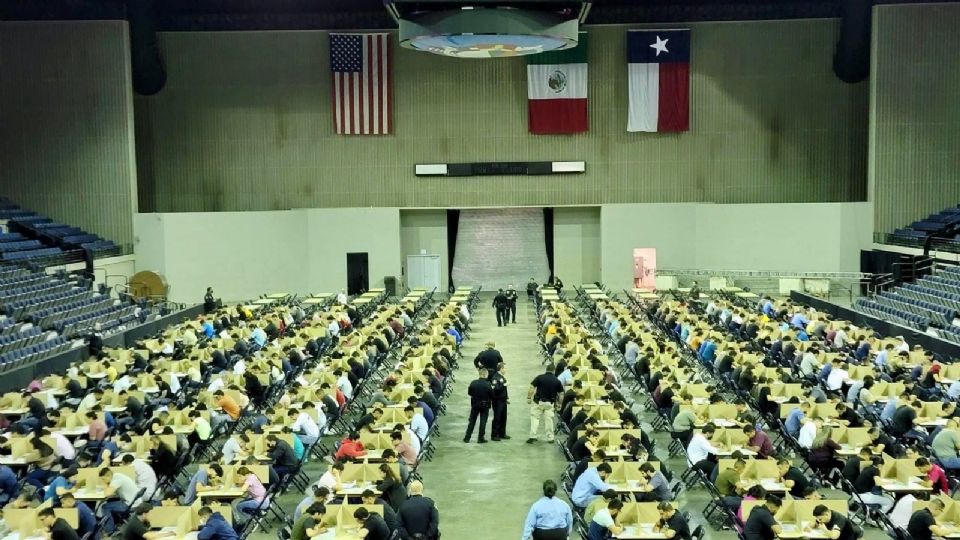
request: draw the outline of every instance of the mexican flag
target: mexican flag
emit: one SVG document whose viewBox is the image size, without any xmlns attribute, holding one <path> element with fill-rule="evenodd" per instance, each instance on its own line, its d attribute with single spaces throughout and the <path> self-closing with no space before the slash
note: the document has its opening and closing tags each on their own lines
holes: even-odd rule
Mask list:
<svg viewBox="0 0 960 540">
<path fill-rule="evenodd" d="M 587 33 L 580 33 L 578 45 L 572 49 L 548 52 L 528 56 L 528 90 L 529 132 L 537 134 L 560 134 L 585 132 L 589 129 L 587 101 Z"/>
</svg>

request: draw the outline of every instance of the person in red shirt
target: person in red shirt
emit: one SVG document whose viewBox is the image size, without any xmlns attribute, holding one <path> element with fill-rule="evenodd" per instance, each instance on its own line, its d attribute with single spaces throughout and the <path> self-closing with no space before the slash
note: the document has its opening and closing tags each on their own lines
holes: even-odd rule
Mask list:
<svg viewBox="0 0 960 540">
<path fill-rule="evenodd" d="M 403 433 L 395 431 L 390 434 L 394 450 L 401 459 L 408 465 L 415 465 L 417 461 L 417 451 L 408 443 L 403 441 Z"/>
<path fill-rule="evenodd" d="M 942 493 L 949 493 L 949 483 L 944 470 L 938 465 L 930 463 L 928 459 L 924 457 L 920 457 L 915 461 L 915 465 L 920 472 L 927 477 L 926 483 L 930 485 L 933 489 L 933 494 Z"/>
<path fill-rule="evenodd" d="M 757 454 L 759 458 L 767 458 L 774 453 L 774 447 L 769 437 L 761 430 L 757 430 L 753 424 L 744 425 L 743 431 L 747 438 L 747 446 Z"/>
<path fill-rule="evenodd" d="M 86 416 L 90 421 L 88 429 L 88 436 L 90 441 L 95 441 L 99 442 L 104 440 L 106 437 L 108 429 L 104 421 L 98 415 L 95 411 L 87 411 Z"/>
<path fill-rule="evenodd" d="M 358 433 L 354 432 L 348 435 L 340 442 L 340 446 L 335 454 L 335 459 L 355 459 L 363 457 L 367 454 L 361 441 Z"/>
</svg>

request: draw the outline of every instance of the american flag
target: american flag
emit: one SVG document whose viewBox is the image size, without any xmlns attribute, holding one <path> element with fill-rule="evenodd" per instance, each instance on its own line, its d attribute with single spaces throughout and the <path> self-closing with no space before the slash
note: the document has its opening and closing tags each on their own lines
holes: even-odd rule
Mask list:
<svg viewBox="0 0 960 540">
<path fill-rule="evenodd" d="M 385 33 L 371 34 L 330 34 L 330 57 L 333 76 L 332 84 L 334 125 L 337 134 L 350 135 L 390 134 L 392 127 L 392 88 L 390 35 Z"/>
</svg>

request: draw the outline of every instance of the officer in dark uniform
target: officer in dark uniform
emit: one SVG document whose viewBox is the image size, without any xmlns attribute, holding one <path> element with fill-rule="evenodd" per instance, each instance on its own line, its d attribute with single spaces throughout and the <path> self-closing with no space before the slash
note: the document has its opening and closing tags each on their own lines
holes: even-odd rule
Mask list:
<svg viewBox="0 0 960 540">
<path fill-rule="evenodd" d="M 486 344 L 486 348 L 477 355 L 474 361 L 474 365 L 478 370 L 483 369 L 490 371 L 496 371 L 503 362 L 503 359 L 500 353 L 496 350 L 494 341 L 488 341 Z"/>
<path fill-rule="evenodd" d="M 483 369 L 479 373 L 479 378 L 470 383 L 468 390 L 468 394 L 471 399 L 471 408 L 465 435 L 463 441 L 469 444 L 478 416 L 480 421 L 478 433 L 478 443 L 486 443 L 485 434 L 487 421 L 493 398 L 493 388 L 488 378 L 489 374 L 487 370 Z"/>
<path fill-rule="evenodd" d="M 563 283 L 562 281 L 559 277 L 555 276 L 554 277 L 553 286 L 556 291 L 558 294 L 562 291 L 563 287 Z"/>
<path fill-rule="evenodd" d="M 701 291 L 696 281 L 693 281 L 689 293 L 689 297 L 691 301 L 698 302 L 700 298 Z"/>
<path fill-rule="evenodd" d="M 498 290 L 498 292 L 493 301 L 493 307 L 495 307 L 498 327 L 507 325 L 508 321 L 508 311 L 509 301 L 502 288 Z"/>
<path fill-rule="evenodd" d="M 512 323 L 516 323 L 517 301 L 518 295 L 512 284 L 508 286 L 508 288 L 505 294 L 508 302 L 508 310 L 510 317 Z"/>
<path fill-rule="evenodd" d="M 492 388 L 493 401 L 492 399 L 493 418 L 491 425 L 491 437 L 493 441 L 506 440 L 511 438 L 505 434 L 507 415 L 507 406 L 509 398 L 508 394 L 507 381 L 503 375 L 504 369 L 503 363 L 500 363 L 497 371 L 491 372 L 489 378 Z"/>
<path fill-rule="evenodd" d="M 217 302 L 214 296 L 213 287 L 208 287 L 205 294 L 204 299 L 204 313 L 210 313 L 216 310 L 217 306 Z"/>
</svg>

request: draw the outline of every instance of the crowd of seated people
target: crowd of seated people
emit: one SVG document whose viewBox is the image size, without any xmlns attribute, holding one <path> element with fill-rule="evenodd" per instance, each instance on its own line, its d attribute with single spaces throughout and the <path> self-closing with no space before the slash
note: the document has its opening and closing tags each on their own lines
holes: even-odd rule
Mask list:
<svg viewBox="0 0 960 540">
<path fill-rule="evenodd" d="M 0 423 L 7 434 L 0 446 L 0 501 L 11 511 L 34 511 L 26 517 L 42 520 L 47 508 L 54 508 L 58 515 L 77 516 L 77 535 L 127 533 L 126 528 L 153 530 L 165 527 L 199 531 L 198 539 L 231 540 L 265 527 L 270 515 L 282 522 L 291 513 L 290 527 L 301 534 L 346 526 L 364 527 L 369 539 L 386 538 L 398 530 L 437 538 L 439 519 L 419 480 L 418 465 L 432 453 L 431 439 L 459 352 L 454 337 L 446 330 L 455 323 L 465 337 L 469 326 L 459 317 L 466 309 L 452 302 L 432 306 L 429 295 L 386 305 L 382 294 L 371 294 L 364 303 L 304 307 L 294 302 L 278 302 L 274 305 L 221 307 L 194 320 L 173 326 L 129 349 L 107 349 L 62 373 L 32 382 L 25 392 L 8 393 L 0 398 Z M 329 471 L 313 485 L 302 467 L 308 460 L 325 457 L 335 460 Z M 312 500 L 292 510 L 280 507 L 276 496 L 291 490 L 303 490 Z M 373 393 L 381 394 L 366 423 L 367 404 Z M 325 445 L 322 436 L 344 434 L 332 448 Z"/>
<path fill-rule="evenodd" d="M 916 520 L 925 516 L 926 509 L 914 511 L 912 502 L 951 492 L 956 483 L 958 441 L 956 395 L 950 396 L 955 366 L 937 361 L 920 347 L 911 347 L 901 338 L 887 338 L 806 307 L 765 297 L 755 305 L 714 297 L 704 302 L 665 300 L 638 307 L 641 313 L 658 322 L 666 333 L 687 351 L 687 361 L 667 368 L 664 378 L 681 382 L 681 392 L 695 393 L 699 389 L 682 381 L 688 378 L 717 383 L 688 405 L 683 395 L 680 404 L 698 410 L 697 402 L 704 403 L 706 418 L 674 417 L 675 437 L 685 442 L 690 427 L 701 421 L 698 432 L 683 447 L 691 468 L 690 484 L 703 483 L 719 494 L 718 504 L 734 511 L 726 514 L 739 530 L 752 531 L 749 520 L 735 519 L 737 509 L 753 485 L 742 479 L 758 472 L 759 485 L 777 496 L 815 497 L 817 486 L 843 489 L 850 513 L 858 512 L 870 522 L 891 530 L 917 532 Z M 768 432 L 774 451 L 759 452 L 761 448 L 715 423 L 731 424 L 729 415 L 711 417 L 719 394 L 723 403 L 738 399 L 748 404 L 752 417 L 734 418 L 735 426 L 753 424 L 750 433 Z M 776 467 L 750 463 L 762 459 L 776 460 Z"/>
<path fill-rule="evenodd" d="M 691 531 L 686 513 L 679 510 L 674 502 L 680 488 L 668 467 L 656 457 L 654 442 L 643 429 L 623 386 L 628 383 L 621 376 L 622 357 L 608 355 L 606 344 L 611 334 L 600 329 L 587 310 L 576 309 L 572 303 L 562 300 L 538 302 L 538 319 L 546 369 L 531 382 L 529 397 L 533 401 L 550 403 L 557 412 L 557 444 L 570 463 L 560 482 L 571 502 L 570 519 L 550 519 L 556 514 L 555 485 L 551 480 L 544 483 L 544 498 L 534 504 L 525 523 L 524 538 L 567 538 L 560 535 L 576 529 L 584 539 L 601 539 L 636 531 L 648 524 L 667 538 L 690 539 L 692 535 L 703 536 L 699 531 Z M 648 324 L 636 329 L 653 341 L 655 328 Z M 538 423 L 534 421 L 530 437 L 535 440 L 540 436 Z M 555 432 L 551 417 L 546 425 L 548 441 Z"/>
</svg>

